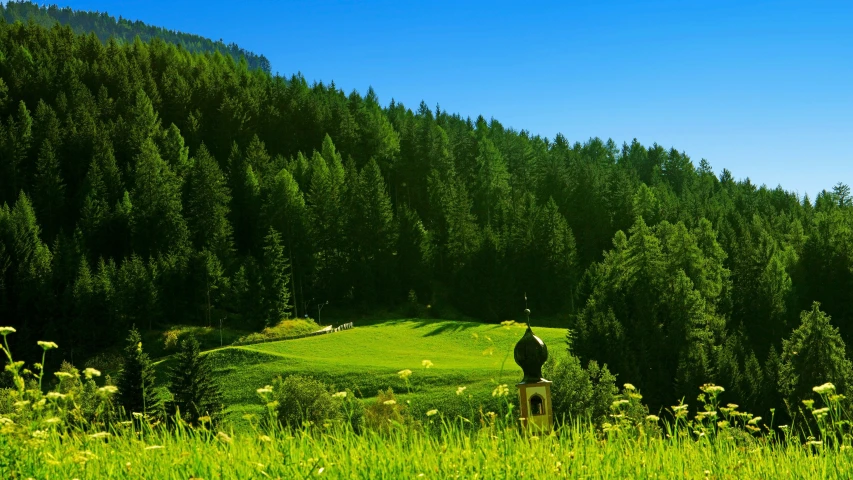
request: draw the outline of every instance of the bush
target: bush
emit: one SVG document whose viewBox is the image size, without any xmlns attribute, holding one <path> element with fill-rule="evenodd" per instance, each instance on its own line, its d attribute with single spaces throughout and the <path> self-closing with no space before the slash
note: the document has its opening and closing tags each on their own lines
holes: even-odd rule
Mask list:
<svg viewBox="0 0 853 480">
<path fill-rule="evenodd" d="M 551 386 L 552 396 L 552 407 L 555 422 L 592 420 L 597 426 L 607 421 L 610 413 L 610 407 L 618 392 L 615 382 L 615 376 L 609 372 L 606 365 L 600 367 L 594 360 L 590 361 L 586 369 L 582 367 L 578 358 L 570 354 L 568 356 L 557 359 L 553 356 L 544 364 L 543 375 L 553 382 Z"/>
<path fill-rule="evenodd" d="M 340 397 L 335 397 L 330 393 L 326 384 L 310 377 L 291 375 L 284 379 L 277 377 L 273 382 L 272 388 L 278 422 L 292 428 L 300 428 L 306 424 L 322 426 L 343 420 L 342 402 Z"/>
</svg>

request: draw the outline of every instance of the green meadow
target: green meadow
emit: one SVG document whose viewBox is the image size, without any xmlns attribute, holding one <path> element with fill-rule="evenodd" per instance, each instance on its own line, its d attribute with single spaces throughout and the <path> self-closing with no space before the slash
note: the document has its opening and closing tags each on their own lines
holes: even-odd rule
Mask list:
<svg viewBox="0 0 853 480">
<path fill-rule="evenodd" d="M 264 410 L 255 390 L 270 383 L 274 377 L 294 374 L 307 375 L 323 381 L 337 390 L 349 389 L 366 399 L 375 397 L 378 391 L 390 388 L 403 398 L 409 400 L 415 409 L 424 411 L 439 407 L 461 387 L 465 387 L 465 396 L 489 397 L 496 385 L 505 384 L 512 385 L 521 379 L 522 374 L 512 357 L 512 349 L 526 328 L 524 324 L 500 325 L 461 321 L 409 319 L 357 323 L 355 328 L 330 334 L 298 339 L 214 349 L 205 353 L 213 359 L 215 371 L 223 389 L 225 403 L 228 407 L 228 418 L 238 426 L 246 424 L 242 416 L 248 413 L 260 414 Z M 550 355 L 564 355 L 566 329 L 535 327 L 535 332 L 550 348 Z M 413 374 L 405 380 L 397 373 L 408 368 Z M 165 359 L 158 370 L 169 363 Z"/>
</svg>

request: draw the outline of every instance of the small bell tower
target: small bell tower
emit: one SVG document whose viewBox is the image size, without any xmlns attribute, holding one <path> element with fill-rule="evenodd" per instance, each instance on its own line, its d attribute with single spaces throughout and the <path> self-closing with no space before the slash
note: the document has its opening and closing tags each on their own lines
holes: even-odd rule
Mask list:
<svg viewBox="0 0 853 480">
<path fill-rule="evenodd" d="M 522 368 L 524 376 L 521 382 L 516 385 L 519 391 L 520 413 L 522 424 L 529 432 L 546 433 L 551 431 L 553 424 L 553 417 L 551 395 L 551 382 L 542 377 L 542 367 L 548 358 L 547 347 L 541 339 L 533 334 L 529 320 L 530 310 L 526 308 L 525 313 L 527 317 L 527 329 L 522 337 L 515 346 L 514 353 L 515 362 Z"/>
</svg>

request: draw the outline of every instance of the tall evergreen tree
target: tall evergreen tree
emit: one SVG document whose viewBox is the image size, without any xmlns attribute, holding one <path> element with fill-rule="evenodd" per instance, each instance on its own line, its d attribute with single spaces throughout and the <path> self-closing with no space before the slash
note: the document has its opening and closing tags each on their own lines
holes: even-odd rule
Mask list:
<svg viewBox="0 0 853 480">
<path fill-rule="evenodd" d="M 197 249 L 209 249 L 215 252 L 222 258 L 226 258 L 230 255 L 232 230 L 228 219 L 231 197 L 225 179 L 216 161 L 202 144 L 195 156 L 186 178 L 183 191 L 183 202 L 185 215 L 192 244 Z"/>
<path fill-rule="evenodd" d="M 193 335 L 181 341 L 179 352 L 176 355 L 174 366 L 170 370 L 170 390 L 173 396 L 174 407 L 180 412 L 181 418 L 191 424 L 197 424 L 202 416 L 208 416 L 215 421 L 223 410 L 223 403 L 221 390 L 215 378 L 209 356 L 201 356 L 199 342 Z"/>
<path fill-rule="evenodd" d="M 49 140 L 45 140 L 40 149 L 36 166 L 35 180 L 33 200 L 34 206 L 39 215 L 45 236 L 48 241 L 52 240 L 58 232 L 64 219 L 63 212 L 65 205 L 65 185 L 63 181 L 58 158 L 54 149 Z"/>
<path fill-rule="evenodd" d="M 813 387 L 829 382 L 834 384 L 838 393 L 847 394 L 853 380 L 853 365 L 846 355 L 846 346 L 837 329 L 831 325 L 829 316 L 820 310 L 820 304 L 815 301 L 810 311 L 803 311 L 800 316 L 801 324 L 783 343 L 778 380 L 780 392 L 786 401 L 789 412 L 793 416 L 798 410 L 800 400 L 807 398 Z"/>
<path fill-rule="evenodd" d="M 280 235 L 276 230 L 271 227 L 264 241 L 263 260 L 263 284 L 264 312 L 267 325 L 275 325 L 281 320 L 289 317 L 290 308 L 290 292 L 288 288 L 289 280 L 289 262 L 285 254 Z"/>
<path fill-rule="evenodd" d="M 136 157 L 135 185 L 132 194 L 132 226 L 135 251 L 144 257 L 172 251 L 180 251 L 186 247 L 188 234 L 186 223 L 182 215 L 182 207 L 179 181 L 169 167 L 161 158 L 152 140 L 148 139 L 144 142 L 140 154 Z"/>
<path fill-rule="evenodd" d="M 117 383 L 119 404 L 124 408 L 125 414 L 129 416 L 133 413 L 139 413 L 149 415 L 156 414 L 160 406 L 160 398 L 156 386 L 155 373 L 153 365 L 147 353 L 143 351 L 141 336 L 135 327 L 128 334 L 124 351 L 124 363 Z"/>
</svg>

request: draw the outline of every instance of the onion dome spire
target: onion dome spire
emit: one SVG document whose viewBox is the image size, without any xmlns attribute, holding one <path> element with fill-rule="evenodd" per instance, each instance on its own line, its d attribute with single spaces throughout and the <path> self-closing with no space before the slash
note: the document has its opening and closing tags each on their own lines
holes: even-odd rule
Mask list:
<svg viewBox="0 0 853 480">
<path fill-rule="evenodd" d="M 521 383 L 535 383 L 543 381 L 542 374 L 542 367 L 548 358 L 548 354 L 547 347 L 541 339 L 532 333 L 529 319 L 530 309 L 524 309 L 527 316 L 527 329 L 522 337 L 515 346 L 514 353 L 515 362 L 522 368 L 524 375 Z"/>
</svg>

